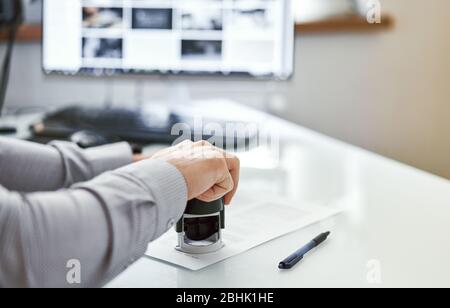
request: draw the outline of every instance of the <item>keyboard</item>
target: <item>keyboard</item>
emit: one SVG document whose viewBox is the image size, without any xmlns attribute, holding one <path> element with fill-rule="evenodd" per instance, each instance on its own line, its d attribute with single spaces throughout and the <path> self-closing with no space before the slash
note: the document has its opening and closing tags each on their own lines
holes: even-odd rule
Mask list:
<svg viewBox="0 0 450 308">
<path fill-rule="evenodd" d="M 57 139 L 64 140 L 69 139 L 74 134 L 81 131 L 86 131 L 98 134 L 102 136 L 110 143 L 121 141 L 125 141 L 139 145 L 155 144 L 156 143 L 171 144 L 178 139 L 183 137 L 184 133 L 176 134 L 172 134 L 172 127 L 178 123 L 185 123 L 191 125 L 195 119 L 184 116 L 180 116 L 172 112 L 168 112 L 160 109 L 156 106 L 153 108 L 103 108 L 76 106 L 71 106 L 47 114 L 41 122 L 37 123 L 32 126 L 33 138 L 38 141 L 44 141 Z M 245 136 L 244 140 L 236 136 L 232 136 L 235 140 L 235 147 L 242 144 L 248 145 L 250 140 L 254 136 Z M 191 140 L 197 139 L 210 140 L 213 136 L 208 134 L 196 135 L 191 131 Z M 203 119 L 203 124 L 205 125 L 212 121 L 217 124 L 217 120 L 211 120 Z M 215 135 L 216 140 L 223 138 L 225 145 L 227 136 L 219 136 Z M 228 121 L 219 124 L 225 129 L 225 125 L 231 123 Z"/>
</svg>

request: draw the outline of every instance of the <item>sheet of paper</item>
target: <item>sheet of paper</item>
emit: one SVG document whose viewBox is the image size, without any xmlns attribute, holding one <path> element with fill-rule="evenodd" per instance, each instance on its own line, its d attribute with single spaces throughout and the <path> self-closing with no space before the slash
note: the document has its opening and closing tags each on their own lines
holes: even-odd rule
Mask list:
<svg viewBox="0 0 450 308">
<path fill-rule="evenodd" d="M 225 247 L 214 253 L 199 255 L 192 255 L 183 253 L 174 249 L 177 243 L 177 234 L 173 229 L 154 242 L 150 244 L 146 254 L 151 257 L 183 267 L 194 271 L 199 270 L 221 261 L 237 255 L 262 244 L 325 219 L 340 213 L 339 209 L 316 206 L 303 206 L 297 207 L 292 205 L 289 201 L 271 200 L 260 202 L 249 202 L 248 200 L 238 205 L 227 208 L 226 217 L 226 227 L 223 233 Z"/>
</svg>

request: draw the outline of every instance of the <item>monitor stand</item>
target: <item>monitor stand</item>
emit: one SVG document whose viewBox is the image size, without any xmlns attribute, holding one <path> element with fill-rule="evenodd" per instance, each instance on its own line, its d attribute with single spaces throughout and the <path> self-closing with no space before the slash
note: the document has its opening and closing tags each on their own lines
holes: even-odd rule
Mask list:
<svg viewBox="0 0 450 308">
<path fill-rule="evenodd" d="M 146 97 L 146 88 L 149 83 L 142 79 L 140 79 L 135 82 L 135 87 L 133 101 L 125 104 L 125 109 L 135 109 L 136 111 L 149 112 L 153 109 L 157 109 L 154 111 L 159 114 L 164 110 L 168 113 L 172 112 L 180 106 L 187 107 L 196 104 L 191 98 L 191 92 L 188 84 L 184 81 L 166 79 L 164 83 L 169 85 L 164 88 L 165 96 L 159 100 L 154 98 L 150 99 Z M 115 84 L 114 80 L 108 80 L 105 84 L 105 98 L 102 106 L 105 109 L 111 109 L 124 108 L 124 106 L 118 107 L 114 100 L 114 90 Z"/>
<path fill-rule="evenodd" d="M 167 103 L 169 107 L 172 106 L 182 105 L 187 106 L 191 105 L 193 103 L 191 93 L 191 91 L 187 83 L 183 81 L 170 81 L 169 84 L 167 96 Z"/>
</svg>

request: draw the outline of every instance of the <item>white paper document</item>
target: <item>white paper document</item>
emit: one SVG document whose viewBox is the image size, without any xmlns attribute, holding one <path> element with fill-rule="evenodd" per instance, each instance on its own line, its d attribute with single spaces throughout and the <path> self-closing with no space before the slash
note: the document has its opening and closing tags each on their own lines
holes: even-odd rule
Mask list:
<svg viewBox="0 0 450 308">
<path fill-rule="evenodd" d="M 238 202 L 239 204 L 226 208 L 226 227 L 223 233 L 223 237 L 225 245 L 222 249 L 214 253 L 199 255 L 192 255 L 183 253 L 175 250 L 177 243 L 177 235 L 174 229 L 170 231 L 157 240 L 150 244 L 146 254 L 151 257 L 183 267 L 194 271 L 199 270 L 221 261 L 237 255 L 272 240 L 315 223 L 340 213 L 340 209 L 317 206 L 297 206 L 288 201 L 272 200 L 263 202 Z"/>
</svg>

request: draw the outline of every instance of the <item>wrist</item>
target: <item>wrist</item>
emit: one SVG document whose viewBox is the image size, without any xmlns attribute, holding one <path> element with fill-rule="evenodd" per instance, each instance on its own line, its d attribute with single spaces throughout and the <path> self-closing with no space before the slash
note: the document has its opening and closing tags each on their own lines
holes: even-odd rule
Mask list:
<svg viewBox="0 0 450 308">
<path fill-rule="evenodd" d="M 135 163 L 143 160 L 148 158 L 141 154 L 134 154 L 133 157 L 133 162 Z"/>
</svg>

